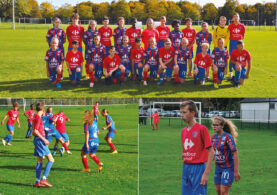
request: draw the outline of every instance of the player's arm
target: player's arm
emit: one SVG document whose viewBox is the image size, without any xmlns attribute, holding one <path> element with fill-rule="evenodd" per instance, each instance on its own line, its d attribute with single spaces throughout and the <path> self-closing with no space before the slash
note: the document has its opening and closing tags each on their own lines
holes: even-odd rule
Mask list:
<svg viewBox="0 0 277 195">
<path fill-rule="evenodd" d="M 162 59 L 162 58 L 159 58 L 159 62 L 162 67 L 166 65 L 164 63 Z"/>
<path fill-rule="evenodd" d="M 249 77 L 249 76 L 251 68 L 251 59 L 247 61 L 248 66 L 246 76 L 247 80 Z"/>
<path fill-rule="evenodd" d="M 87 149 L 88 151 L 89 149 L 89 143 L 88 145 L 89 137 L 89 132 L 87 130 L 85 133 L 85 141 Z"/>
<path fill-rule="evenodd" d="M 72 75 L 71 68 L 70 70 L 69 64 L 70 63 L 66 62 L 69 75 Z"/>
<path fill-rule="evenodd" d="M 18 128 L 20 128 L 20 124 L 19 117 L 17 117 L 16 122 L 17 120 Z"/>
<path fill-rule="evenodd" d="M 239 163 L 238 152 L 236 151 L 233 152 L 234 160 L 234 176 L 236 181 L 239 181 L 240 179 L 239 167 Z"/>
<path fill-rule="evenodd" d="M 178 65 L 177 60 L 177 55 L 174 55 L 174 64 L 177 65 Z"/>
<path fill-rule="evenodd" d="M 208 181 L 208 177 L 209 173 L 211 170 L 211 166 L 214 156 L 214 151 L 212 147 L 210 146 L 208 149 L 208 160 L 206 166 L 206 168 L 203 174 L 201 179 L 201 183 L 199 184 L 203 185 L 206 185 Z"/>
<path fill-rule="evenodd" d="M 109 128 L 112 124 L 111 122 L 105 127 L 103 127 L 103 130 L 105 130 Z"/>
<path fill-rule="evenodd" d="M 34 128 L 34 134 L 38 137 L 44 142 L 46 146 L 49 145 L 49 141 L 42 136 L 36 128 Z"/>
<path fill-rule="evenodd" d="M 2 125 L 4 125 L 4 122 L 8 116 L 8 115 L 9 114 L 5 115 L 1 122 Z"/>
<path fill-rule="evenodd" d="M 173 61 L 173 57 L 172 57 L 166 61 L 165 64 L 165 65 L 169 64 Z"/>
<path fill-rule="evenodd" d="M 132 71 L 132 75 L 134 76 L 135 75 L 134 66 L 134 59 L 131 59 Z"/>
</svg>

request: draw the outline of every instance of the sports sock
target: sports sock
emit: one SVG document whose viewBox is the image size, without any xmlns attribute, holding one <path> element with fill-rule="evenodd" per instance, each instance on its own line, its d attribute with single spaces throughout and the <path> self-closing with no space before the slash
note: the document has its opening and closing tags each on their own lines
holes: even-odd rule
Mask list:
<svg viewBox="0 0 277 195">
<path fill-rule="evenodd" d="M 148 72 L 144 71 L 143 74 L 143 80 L 146 81 L 147 80 L 147 76 Z"/>
<path fill-rule="evenodd" d="M 26 138 L 30 136 L 30 130 L 27 130 L 26 137 Z"/>
<path fill-rule="evenodd" d="M 173 73 L 174 81 L 176 84 L 179 80 L 178 74 L 176 73 L 174 73 L 174 75 Z"/>
<path fill-rule="evenodd" d="M 216 83 L 218 82 L 218 73 L 213 73 L 213 82 Z"/>
<path fill-rule="evenodd" d="M 156 125 L 156 130 L 158 130 L 158 125 Z"/>
<path fill-rule="evenodd" d="M 67 143 L 62 143 L 62 144 L 66 151 L 70 150 L 69 149 L 66 144 Z"/>
<path fill-rule="evenodd" d="M 116 84 L 117 83 L 117 79 L 115 78 L 113 78 L 113 83 Z"/>
<path fill-rule="evenodd" d="M 90 158 L 94 161 L 95 161 L 96 164 L 99 164 L 100 162 L 99 158 L 96 156 L 96 155 Z"/>
<path fill-rule="evenodd" d="M 76 72 L 76 79 L 77 83 L 79 83 L 81 76 L 81 72 Z"/>
<path fill-rule="evenodd" d="M 13 136 L 12 137 L 9 133 L 7 143 L 8 143 L 12 140 Z"/>
<path fill-rule="evenodd" d="M 89 69 L 89 64 L 85 64 L 86 74 L 90 74 Z"/>
<path fill-rule="evenodd" d="M 113 144 L 114 143 L 109 143 L 110 146 L 113 151 L 115 151 L 116 150 Z"/>
<path fill-rule="evenodd" d="M 82 162 L 84 166 L 85 169 L 88 169 L 88 159 L 86 157 L 82 157 Z"/>
<path fill-rule="evenodd" d="M 239 82 L 240 77 L 241 73 L 241 71 L 237 71 L 236 69 L 235 74 L 235 79 L 234 79 L 236 84 L 240 83 Z"/>
<path fill-rule="evenodd" d="M 59 146 L 54 146 L 53 152 L 54 150 L 54 152 L 57 151 L 58 147 Z"/>
<path fill-rule="evenodd" d="M 163 71 L 159 73 L 160 80 L 163 80 L 164 73 L 163 75 L 164 72 Z"/>
<path fill-rule="evenodd" d="M 44 171 L 42 180 L 46 180 L 46 179 L 48 176 L 50 171 L 53 164 L 53 162 L 52 161 L 48 161 L 47 163 Z"/>
<path fill-rule="evenodd" d="M 42 168 L 42 163 L 37 163 L 36 168 L 36 183 L 40 183 L 40 180 Z"/>
<path fill-rule="evenodd" d="M 155 126 L 153 125 L 152 124 L 153 130 L 155 130 Z"/>
<path fill-rule="evenodd" d="M 123 80 L 125 76 L 125 72 L 121 72 L 121 74 L 120 79 Z"/>
<path fill-rule="evenodd" d="M 57 74 L 56 83 L 60 83 L 62 75 L 63 74 Z"/>
<path fill-rule="evenodd" d="M 142 78 L 143 67 L 138 67 L 139 80 L 143 79 Z"/>
<path fill-rule="evenodd" d="M 94 83 L 95 79 L 94 72 L 93 70 L 90 74 L 90 82 L 93 83 Z"/>
</svg>

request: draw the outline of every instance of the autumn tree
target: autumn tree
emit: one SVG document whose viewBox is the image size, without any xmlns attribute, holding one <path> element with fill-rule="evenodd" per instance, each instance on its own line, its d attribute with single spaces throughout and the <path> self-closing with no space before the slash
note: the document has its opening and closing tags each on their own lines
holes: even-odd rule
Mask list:
<svg viewBox="0 0 277 195">
<path fill-rule="evenodd" d="M 79 14 L 81 19 L 89 19 L 93 18 L 92 7 L 88 5 L 81 4 L 79 5 L 78 6 L 78 12 Z"/>
<path fill-rule="evenodd" d="M 69 4 L 65 4 L 61 6 L 57 11 L 56 15 L 61 18 L 71 18 L 72 14 L 73 16 L 74 10 L 73 8 L 72 5 Z"/>
<path fill-rule="evenodd" d="M 52 18 L 54 15 L 54 10 L 51 4 L 47 2 L 42 2 L 40 5 L 40 11 L 43 18 Z"/>
<path fill-rule="evenodd" d="M 32 7 L 30 15 L 32 18 L 40 18 L 42 17 L 40 11 L 38 3 L 36 0 L 29 0 L 29 2 L 28 2 L 31 6 Z"/>
<path fill-rule="evenodd" d="M 118 17 L 124 17 L 125 19 L 129 19 L 131 17 L 131 13 L 130 8 L 128 4 L 125 0 L 120 0 L 117 2 L 113 2 L 111 5 L 111 14 L 109 14 L 114 21 L 116 21 Z"/>
<path fill-rule="evenodd" d="M 17 17 L 30 17 L 32 8 L 33 7 L 29 4 L 29 0 L 17 0 L 16 2 L 15 9 L 15 13 Z"/>
</svg>

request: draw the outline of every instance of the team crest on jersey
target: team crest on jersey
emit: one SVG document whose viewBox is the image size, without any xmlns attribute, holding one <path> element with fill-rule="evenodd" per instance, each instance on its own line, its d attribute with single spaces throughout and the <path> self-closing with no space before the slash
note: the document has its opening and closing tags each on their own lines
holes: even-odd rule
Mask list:
<svg viewBox="0 0 277 195">
<path fill-rule="evenodd" d="M 198 132 L 194 132 L 196 131 L 192 132 L 193 139 L 194 138 L 196 138 L 198 134 Z"/>
</svg>

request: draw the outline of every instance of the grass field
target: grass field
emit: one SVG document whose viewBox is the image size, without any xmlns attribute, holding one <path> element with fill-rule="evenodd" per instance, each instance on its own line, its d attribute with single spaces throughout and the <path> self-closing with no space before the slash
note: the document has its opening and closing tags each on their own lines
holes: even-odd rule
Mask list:
<svg viewBox="0 0 277 195">
<path fill-rule="evenodd" d="M 89 165 L 92 173 L 82 173 L 83 166 L 81 161 L 80 152 L 84 142 L 84 138 L 83 127 L 81 119 L 83 112 L 87 109 L 91 109 L 91 107 L 63 107 L 63 112 L 72 120 L 67 123 L 67 131 L 71 141 L 69 147 L 73 154 L 69 157 L 66 153 L 63 158 L 58 154 L 54 157 L 55 161 L 49 176 L 48 181 L 54 186 L 51 189 L 33 188 L 35 181 L 35 174 L 36 158 L 33 154 L 34 150 L 33 140 L 29 140 L 25 139 L 27 123 L 23 115 L 23 111 L 20 111 L 21 130 L 16 127 L 14 139 L 12 141 L 12 146 L 0 146 L 0 194 L 4 195 L 13 194 L 101 194 L 122 194 L 122 190 L 124 189 L 125 194 L 137 194 L 138 178 L 138 142 L 137 121 L 138 105 L 122 105 L 118 106 L 100 106 L 100 109 L 107 108 L 116 124 L 117 133 L 113 142 L 119 153 L 115 155 L 110 154 L 109 147 L 104 140 L 107 131 L 101 131 L 99 136 L 100 144 L 97 153 L 98 157 L 105 164 L 102 172 L 98 173 L 96 164 L 89 158 Z M 1 140 L 7 133 L 6 126 L 0 126 L 0 134 Z M 106 124 L 102 115 L 99 119 L 99 128 L 101 128 Z M 6 114 L 6 110 L 1 110 L 0 115 L 1 119 Z M 54 108 L 54 113 L 58 112 L 59 108 Z M 54 143 L 52 142 L 49 147 L 52 150 Z M 44 160 L 43 171 L 47 161 L 48 160 Z"/>
<path fill-rule="evenodd" d="M 246 48 L 251 52 L 252 58 L 252 68 L 250 77 L 240 89 L 234 89 L 229 81 L 224 81 L 220 89 L 214 89 L 210 79 L 205 86 L 195 86 L 192 79 L 188 79 L 184 85 L 174 86 L 173 83 L 166 83 L 161 86 L 157 86 L 156 82 L 152 83 L 147 86 L 139 85 L 133 82 L 125 83 L 121 85 L 105 86 L 103 81 L 92 89 L 88 89 L 89 81 L 82 79 L 80 88 L 73 87 L 69 83 L 68 74 L 66 70 L 65 71 L 61 89 L 57 89 L 51 85 L 46 76 L 46 71 L 44 57 L 48 46 L 45 40 L 46 33 L 49 26 L 41 25 L 36 25 L 26 29 L 22 28 L 13 31 L 4 27 L 11 25 L 4 24 L 0 24 L 0 40 L 1 44 L 0 53 L 0 96 L 5 97 L 89 97 L 92 95 L 96 97 L 179 97 L 187 96 L 188 97 L 277 97 L 277 88 L 274 86 L 277 81 L 277 59 L 276 55 L 277 47 L 276 31 L 268 30 L 270 31 L 249 30 L 246 32 L 245 41 Z M 64 24 L 63 29 L 67 28 Z M 64 47 L 67 48 L 67 42 Z"/>
<path fill-rule="evenodd" d="M 176 118 L 175 122 L 171 121 L 171 126 L 168 125 L 168 120 L 161 120 L 159 124 L 159 130 L 154 132 L 149 124 L 140 126 L 139 133 L 139 183 L 140 187 L 139 190 L 140 194 L 181 194 L 182 162 L 182 155 L 181 132 L 183 125 L 180 128 L 180 120 Z M 245 127 L 243 128 L 239 128 L 239 135 L 237 145 L 239 156 L 239 168 L 241 179 L 239 182 L 234 182 L 230 190 L 230 194 L 248 195 L 265 195 L 276 194 L 277 187 L 275 180 L 277 172 L 277 149 L 276 141 L 277 135 L 276 131 L 265 128 L 259 130 Z M 212 194 L 216 194 L 213 177 L 215 165 L 213 161 L 212 170 L 209 175 L 208 188 L 208 195 Z M 210 126 L 210 136 L 214 134 Z"/>
</svg>

